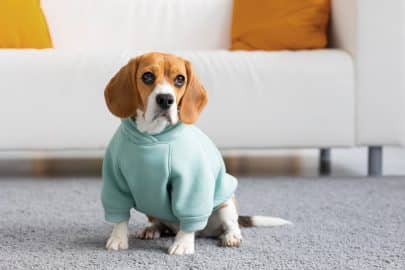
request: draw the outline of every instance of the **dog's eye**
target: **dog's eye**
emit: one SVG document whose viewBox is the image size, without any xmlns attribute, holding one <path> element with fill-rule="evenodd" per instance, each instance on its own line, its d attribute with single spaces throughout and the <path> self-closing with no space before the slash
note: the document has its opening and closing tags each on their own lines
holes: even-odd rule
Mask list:
<svg viewBox="0 0 405 270">
<path fill-rule="evenodd" d="M 183 85 L 185 81 L 185 77 L 182 75 L 177 75 L 174 82 L 176 87 L 180 87 L 183 86 Z"/>
<path fill-rule="evenodd" d="M 155 75 L 151 72 L 145 72 L 142 76 L 142 80 L 144 83 L 150 85 L 148 84 L 153 84 L 155 80 Z"/>
</svg>

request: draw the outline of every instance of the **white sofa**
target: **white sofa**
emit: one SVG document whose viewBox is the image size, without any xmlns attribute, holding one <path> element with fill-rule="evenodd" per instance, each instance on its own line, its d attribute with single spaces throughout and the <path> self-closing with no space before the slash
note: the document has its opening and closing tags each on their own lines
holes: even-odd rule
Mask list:
<svg viewBox="0 0 405 270">
<path fill-rule="evenodd" d="M 332 0 L 331 37 L 330 48 L 324 50 L 256 52 L 229 51 L 232 8 L 232 0 L 42 0 L 42 6 L 48 21 L 55 48 L 43 50 L 0 50 L 0 120 L 2 124 L 0 135 L 0 150 L 78 149 L 88 150 L 105 148 L 119 121 L 107 112 L 103 97 L 104 87 L 113 74 L 132 57 L 147 51 L 164 51 L 180 55 L 192 61 L 199 77 L 209 92 L 209 104 L 197 124 L 222 148 L 318 148 L 370 146 L 370 174 L 381 174 L 381 146 L 405 144 L 405 87 L 403 79 L 405 56 L 404 22 L 405 4 L 400 0 L 382 2 L 377 0 Z M 328 159 L 329 151 L 323 150 L 322 160 Z"/>
</svg>

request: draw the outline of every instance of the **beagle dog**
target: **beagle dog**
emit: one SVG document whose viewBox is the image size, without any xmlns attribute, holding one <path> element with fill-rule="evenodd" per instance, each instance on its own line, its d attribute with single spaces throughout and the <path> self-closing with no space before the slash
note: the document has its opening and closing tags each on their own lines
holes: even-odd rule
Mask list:
<svg viewBox="0 0 405 270">
<path fill-rule="evenodd" d="M 111 79 L 105 90 L 105 98 L 108 108 L 115 116 L 132 121 L 139 132 L 152 136 L 159 134 L 171 126 L 176 126 L 179 122 L 189 125 L 195 123 L 208 100 L 207 93 L 195 74 L 189 62 L 177 56 L 160 53 L 148 53 L 131 60 Z M 242 240 L 240 226 L 246 227 L 257 226 L 278 226 L 290 223 L 280 218 L 260 216 L 239 216 L 237 209 L 235 197 L 233 195 L 211 210 L 203 229 L 196 231 L 188 231 L 182 230 L 179 224 L 169 222 L 147 214 L 150 225 L 136 233 L 136 237 L 140 239 L 157 239 L 164 233 L 170 232 L 176 235 L 173 243 L 168 250 L 168 254 L 193 254 L 195 236 L 206 237 L 218 237 L 222 246 L 229 247 L 239 247 Z M 116 223 L 106 244 L 107 250 L 124 250 L 128 248 L 128 219 Z M 194 198 L 192 194 L 186 198 Z M 185 205 L 190 204 L 186 200 Z"/>
</svg>

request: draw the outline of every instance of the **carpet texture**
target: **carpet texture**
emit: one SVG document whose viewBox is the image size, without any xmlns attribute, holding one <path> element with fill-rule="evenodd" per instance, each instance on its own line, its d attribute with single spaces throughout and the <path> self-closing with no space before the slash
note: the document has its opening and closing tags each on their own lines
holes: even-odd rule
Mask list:
<svg viewBox="0 0 405 270">
<path fill-rule="evenodd" d="M 196 239 L 196 255 L 180 257 L 168 256 L 166 251 L 173 238 L 146 241 L 131 239 L 129 251 L 109 252 L 103 248 L 111 227 L 104 220 L 99 197 L 101 183 L 100 179 L 0 179 L 0 269 L 276 269 L 405 269 L 405 177 L 385 177 L 380 179 L 366 178 L 339 179 L 335 178 L 306 179 L 298 178 L 240 179 L 237 193 L 241 214 L 275 215 L 292 221 L 296 225 L 276 228 L 253 228 L 243 229 L 244 240 L 240 248 L 219 248 L 215 239 Z M 134 211 L 130 229 L 131 233 L 146 224 L 146 218 Z"/>
</svg>

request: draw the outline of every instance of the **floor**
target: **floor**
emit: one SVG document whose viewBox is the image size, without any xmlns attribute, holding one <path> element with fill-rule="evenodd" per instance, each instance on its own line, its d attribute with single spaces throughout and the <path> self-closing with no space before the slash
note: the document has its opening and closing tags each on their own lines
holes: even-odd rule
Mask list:
<svg viewBox="0 0 405 270">
<path fill-rule="evenodd" d="M 104 220 L 99 198 L 101 182 L 99 178 L 22 178 L 0 177 L 0 269 L 278 269 L 405 269 L 405 176 L 376 178 L 352 177 L 321 178 L 313 177 L 239 177 L 239 187 L 237 193 L 241 214 L 248 215 L 254 214 L 279 216 L 292 221 L 295 225 L 273 228 L 243 228 L 244 239 L 241 248 L 218 248 L 216 239 L 197 239 L 196 255 L 180 257 L 169 256 L 165 253 L 173 238 L 145 241 L 131 239 L 129 251 L 109 252 L 104 249 L 104 244 L 111 228 Z M 131 233 L 146 224 L 146 218 L 134 212 L 130 227 Z"/>
</svg>

